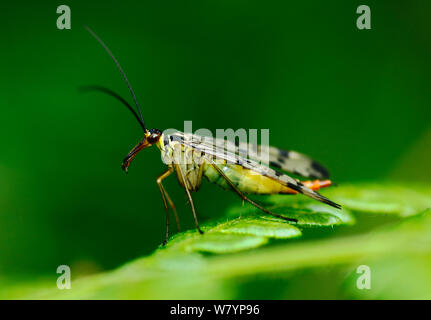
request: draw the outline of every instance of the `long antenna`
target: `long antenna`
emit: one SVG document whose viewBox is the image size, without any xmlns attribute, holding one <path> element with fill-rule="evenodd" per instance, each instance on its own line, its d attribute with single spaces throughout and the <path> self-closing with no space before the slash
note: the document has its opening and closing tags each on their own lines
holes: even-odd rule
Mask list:
<svg viewBox="0 0 431 320">
<path fill-rule="evenodd" d="M 123 98 L 120 95 L 113 91 L 109 89 L 102 86 L 94 85 L 90 85 L 92 86 L 81 86 L 79 89 L 84 92 L 93 91 L 97 91 L 108 94 L 118 100 L 129 109 L 138 122 L 140 124 L 144 131 L 146 131 L 146 129 L 138 115 L 131 105 Z"/>
<path fill-rule="evenodd" d="M 127 87 L 128 87 L 136 106 L 139 114 L 140 122 L 145 131 L 147 131 L 146 128 L 145 123 L 142 116 L 141 110 L 138 104 L 136 97 L 132 88 L 121 66 L 113 54 L 104 42 L 87 26 L 84 25 L 84 28 L 102 45 L 107 53 L 108 53 L 115 63 L 121 74 L 126 83 Z"/>
</svg>

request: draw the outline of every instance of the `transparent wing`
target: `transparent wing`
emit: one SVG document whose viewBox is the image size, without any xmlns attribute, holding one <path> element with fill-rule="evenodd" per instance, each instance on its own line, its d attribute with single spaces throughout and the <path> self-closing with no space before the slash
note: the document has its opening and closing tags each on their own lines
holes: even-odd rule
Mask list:
<svg viewBox="0 0 431 320">
<path fill-rule="evenodd" d="M 203 145 L 210 148 L 217 147 L 218 152 L 223 152 L 227 151 L 245 158 L 251 159 L 258 162 L 267 164 L 277 169 L 292 173 L 303 177 L 317 179 L 325 179 L 329 178 L 329 172 L 326 168 L 316 161 L 305 155 L 299 152 L 280 149 L 270 146 L 251 144 L 240 142 L 236 144 L 231 141 L 224 139 L 218 139 L 210 137 L 203 137 L 198 135 L 181 133 L 187 140 L 191 140 L 199 142 Z"/>
<path fill-rule="evenodd" d="M 224 140 L 207 137 L 191 134 L 186 134 L 179 132 L 173 134 L 175 140 L 184 145 L 198 151 L 204 156 L 210 156 L 216 163 L 220 160 L 228 163 L 240 165 L 259 174 L 263 175 L 275 180 L 288 187 L 300 193 L 327 204 L 337 208 L 341 208 L 341 206 L 333 202 L 325 197 L 305 186 L 299 181 L 286 174 L 284 174 L 269 167 L 264 164 L 258 162 L 258 160 L 247 157 L 247 152 L 241 148 L 241 145 L 236 146 L 229 145 L 229 141 L 225 144 Z"/>
</svg>

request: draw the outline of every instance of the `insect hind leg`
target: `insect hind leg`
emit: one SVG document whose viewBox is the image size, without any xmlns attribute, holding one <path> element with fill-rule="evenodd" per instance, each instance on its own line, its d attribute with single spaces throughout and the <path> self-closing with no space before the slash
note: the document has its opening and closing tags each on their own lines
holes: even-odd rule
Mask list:
<svg viewBox="0 0 431 320">
<path fill-rule="evenodd" d="M 247 197 L 242 191 L 238 189 L 235 185 L 224 173 L 216 164 L 212 159 L 208 159 L 209 162 L 212 167 L 221 175 L 237 194 L 241 197 L 243 201 L 246 201 L 267 214 L 283 219 L 288 221 L 297 223 L 297 219 L 292 218 L 288 218 L 272 212 L 267 209 L 266 209 L 257 203 Z"/>
</svg>

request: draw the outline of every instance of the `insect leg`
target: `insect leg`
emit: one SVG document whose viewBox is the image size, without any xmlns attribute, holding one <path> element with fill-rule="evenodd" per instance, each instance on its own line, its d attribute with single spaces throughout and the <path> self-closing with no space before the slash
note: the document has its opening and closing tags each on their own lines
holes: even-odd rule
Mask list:
<svg viewBox="0 0 431 320">
<path fill-rule="evenodd" d="M 164 246 L 167 242 L 169 237 L 169 209 L 167 203 L 165 193 L 166 195 L 166 192 L 162 184 L 162 180 L 169 176 L 173 171 L 173 167 L 170 167 L 167 171 L 160 175 L 156 180 L 156 182 L 160 190 L 162 197 L 163 202 L 166 212 L 166 230 L 165 239 L 163 243 Z"/>
<path fill-rule="evenodd" d="M 177 231 L 180 231 L 180 225 L 179 218 L 177 213 L 176 208 L 173 203 L 173 202 L 170 197 L 165 188 L 161 185 L 166 197 L 166 199 L 172 209 L 174 213 L 175 218 L 177 227 Z"/>
<path fill-rule="evenodd" d="M 239 190 L 233 183 L 223 172 L 216 164 L 212 159 L 208 159 L 208 162 L 209 160 L 211 166 L 221 175 L 232 188 L 242 199 L 244 202 L 244 200 L 248 202 L 259 209 L 268 214 L 285 220 L 293 222 L 297 222 L 297 220 L 292 218 L 288 218 L 272 212 L 262 207 L 262 206 L 245 196 L 244 193 Z"/>
<path fill-rule="evenodd" d="M 177 169 L 180 173 L 184 182 L 184 187 L 189 200 L 194 218 L 195 224 L 200 234 L 202 234 L 204 233 L 200 228 L 195 209 L 192 197 L 191 196 L 188 185 L 183 172 L 181 169 L 181 166 L 178 166 Z"/>
</svg>

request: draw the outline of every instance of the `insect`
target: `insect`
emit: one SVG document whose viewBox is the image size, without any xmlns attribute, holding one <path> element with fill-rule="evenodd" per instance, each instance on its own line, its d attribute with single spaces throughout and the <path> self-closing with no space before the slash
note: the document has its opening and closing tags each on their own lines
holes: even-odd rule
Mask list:
<svg viewBox="0 0 431 320">
<path fill-rule="evenodd" d="M 104 92 L 118 99 L 132 112 L 144 131 L 144 137 L 128 154 L 123 160 L 122 169 L 128 172 L 128 168 L 135 157 L 140 151 L 154 145 L 161 151 L 163 161 L 168 167 L 166 171 L 156 178 L 156 182 L 160 191 L 166 214 L 166 230 L 164 244 L 169 240 L 169 206 L 172 210 L 179 230 L 179 221 L 176 209 L 169 195 L 163 185 L 163 180 L 175 172 L 180 185 L 184 188 L 190 204 L 197 230 L 202 234 L 191 193 L 199 190 L 203 177 L 222 187 L 233 191 L 238 194 L 241 199 L 256 207 L 265 213 L 290 222 L 297 222 L 296 219 L 285 217 L 271 211 L 249 198 L 246 194 L 302 194 L 339 209 L 341 206 L 316 192 L 321 188 L 330 186 L 329 174 L 327 170 L 317 162 L 298 152 L 278 149 L 273 147 L 235 143 L 229 141 L 200 136 L 190 133 L 176 132 L 169 134 L 163 133 L 158 129 L 147 129 L 138 103 L 132 88 L 123 70 L 115 57 L 103 41 L 90 29 L 85 27 L 104 48 L 114 61 L 127 85 L 138 112 L 133 109 L 126 101 L 112 91 L 101 87 L 92 88 Z M 255 151 L 261 151 L 264 147 L 269 157 L 269 165 L 263 164 L 260 152 L 247 153 L 250 148 Z M 281 171 L 289 172 L 307 178 L 316 179 L 302 182 Z"/>
</svg>

